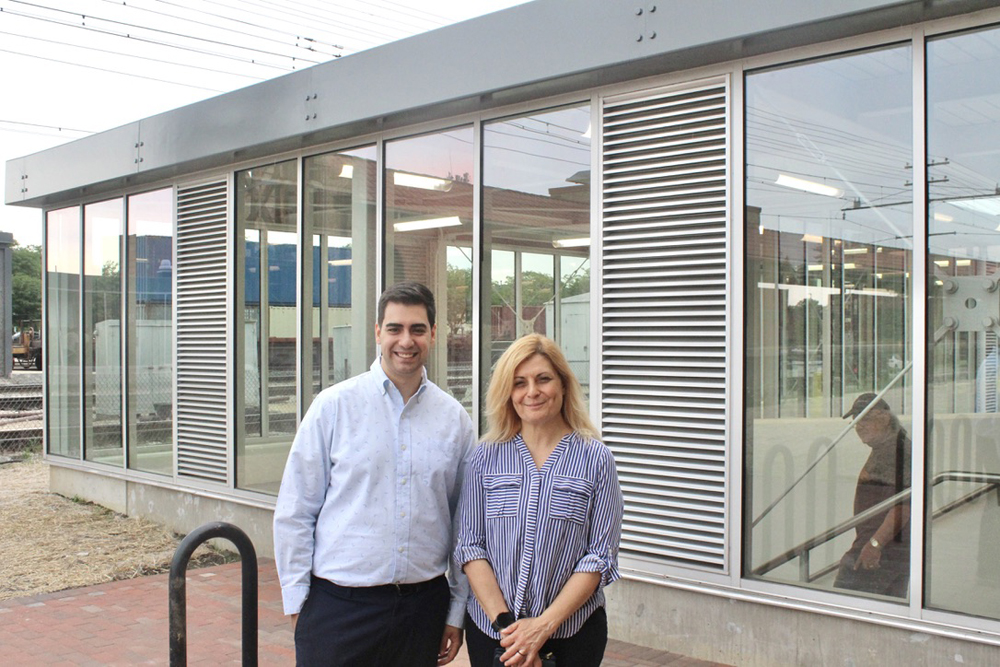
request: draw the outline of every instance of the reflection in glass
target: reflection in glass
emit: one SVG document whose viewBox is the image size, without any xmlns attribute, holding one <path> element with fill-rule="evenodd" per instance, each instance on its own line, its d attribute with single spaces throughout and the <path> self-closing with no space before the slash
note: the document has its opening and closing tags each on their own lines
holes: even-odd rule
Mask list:
<svg viewBox="0 0 1000 667">
<path fill-rule="evenodd" d="M 80 309 L 80 210 L 78 206 L 47 212 L 45 251 L 46 255 L 47 303 L 46 307 L 47 327 L 43 361 L 47 379 L 47 450 L 49 454 L 75 458 L 79 458 L 81 437 L 80 422 Z"/>
<path fill-rule="evenodd" d="M 746 423 L 748 576 L 891 599 L 906 598 L 909 569 L 908 502 L 899 496 L 909 487 L 912 335 L 912 170 L 911 57 L 909 47 L 897 47 L 752 74 L 746 78 Z M 878 567 L 867 568 L 875 558 L 870 541 L 877 534 L 882 561 Z M 886 498 L 896 498 L 897 504 L 864 512 Z M 854 409 L 857 398 L 862 408 L 871 406 L 869 415 Z"/>
<path fill-rule="evenodd" d="M 123 234 L 123 201 L 117 199 L 84 206 L 84 360 L 84 450 L 86 460 L 117 465 L 123 465 L 121 371 L 121 246 Z"/>
<path fill-rule="evenodd" d="M 994 29 L 931 40 L 927 46 L 928 132 L 928 304 L 927 555 L 925 578 L 925 603 L 932 607 L 1000 619 L 1000 508 L 997 484 L 1000 480 L 1000 421 L 998 413 L 998 335 L 1000 331 L 1000 230 L 1000 197 L 996 188 L 1000 178 L 1000 86 L 995 74 L 1000 63 L 1000 30 Z"/>
<path fill-rule="evenodd" d="M 172 188 L 128 197 L 127 218 L 128 295 L 127 310 L 127 385 L 129 468 L 169 475 L 173 466 L 173 331 L 173 308 L 172 289 L 173 259 Z"/>
<path fill-rule="evenodd" d="M 303 331 L 312 331 L 312 376 L 304 384 L 302 409 L 307 410 L 315 395 L 327 387 L 367 370 L 375 356 L 374 333 L 375 316 L 374 312 L 376 276 L 375 247 L 376 150 L 373 146 L 360 149 L 308 157 L 305 162 L 304 238 L 312 238 L 311 261 L 304 267 L 303 286 L 311 295 L 303 293 L 303 299 L 312 300 L 312 308 L 303 310 Z"/>
<path fill-rule="evenodd" d="M 450 131 L 389 142 L 385 146 L 385 235 L 386 286 L 411 279 L 427 285 L 435 295 L 436 308 L 437 343 L 431 349 L 427 364 L 428 377 L 462 403 L 472 413 L 472 291 L 473 137 L 472 128 L 460 128 Z"/>
<path fill-rule="evenodd" d="M 242 297 L 243 331 L 237 337 L 243 373 L 243 401 L 237 401 L 237 484 L 239 488 L 276 493 L 284 463 L 297 424 L 296 405 L 297 363 L 296 359 L 298 286 L 297 281 L 297 162 L 293 160 L 237 172 L 236 177 L 236 238 L 243 240 L 236 263 L 242 270 L 244 288 Z"/>
<path fill-rule="evenodd" d="M 483 131 L 483 169 L 484 269 L 482 275 L 484 322 L 491 324 L 482 337 L 482 390 L 484 396 L 493 364 L 514 339 L 535 331 L 558 341 L 585 391 L 589 395 L 590 267 L 590 177 L 591 143 L 589 134 L 590 108 L 582 105 L 486 124 Z"/>
</svg>

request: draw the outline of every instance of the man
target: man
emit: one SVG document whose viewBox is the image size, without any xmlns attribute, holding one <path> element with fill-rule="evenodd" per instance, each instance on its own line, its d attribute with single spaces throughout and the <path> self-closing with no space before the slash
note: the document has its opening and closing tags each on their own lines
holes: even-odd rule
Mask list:
<svg viewBox="0 0 1000 667">
<path fill-rule="evenodd" d="M 465 408 L 426 378 L 424 364 L 436 336 L 434 296 L 424 285 L 412 282 L 395 285 L 380 296 L 375 337 L 381 352 L 369 371 L 320 392 L 304 417 L 289 454 L 274 514 L 275 553 L 285 612 L 293 617 L 297 665 L 428 666 L 452 662 L 462 642 L 462 622 L 469 585 L 459 572 L 445 579 L 454 537 L 454 522 L 465 465 L 475 446 L 475 431 Z"/>
<path fill-rule="evenodd" d="M 906 499 L 869 517 L 856 526 L 856 537 L 852 546 L 842 558 L 834 586 L 906 599 L 908 589 L 910 548 L 909 524 L 910 502 Z M 872 403 L 870 410 L 854 424 L 857 435 L 872 450 L 858 477 L 854 502 L 854 514 L 858 515 L 910 487 L 911 441 L 886 402 L 871 392 L 859 396 L 843 418 L 856 418 Z"/>
</svg>

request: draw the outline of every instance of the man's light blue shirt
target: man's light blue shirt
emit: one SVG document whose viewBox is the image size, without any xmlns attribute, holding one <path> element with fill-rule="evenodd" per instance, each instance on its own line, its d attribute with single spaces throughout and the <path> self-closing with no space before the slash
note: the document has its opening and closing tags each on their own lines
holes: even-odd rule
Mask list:
<svg viewBox="0 0 1000 667">
<path fill-rule="evenodd" d="M 285 614 L 298 613 L 309 593 L 311 574 L 343 586 L 359 587 L 428 581 L 448 571 L 464 469 L 475 447 L 475 432 L 469 415 L 460 404 L 424 376 L 418 391 L 405 403 L 376 358 L 369 371 L 328 388 L 317 396 L 300 424 L 286 464 L 274 514 L 274 546 Z M 461 628 L 469 588 L 464 574 L 452 572 L 449 577 L 452 598 L 446 623 Z"/>
</svg>

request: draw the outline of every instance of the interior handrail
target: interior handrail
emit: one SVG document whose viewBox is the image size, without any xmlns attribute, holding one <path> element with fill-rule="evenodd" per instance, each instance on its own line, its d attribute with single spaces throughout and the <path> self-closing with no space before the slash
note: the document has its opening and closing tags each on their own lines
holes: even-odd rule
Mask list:
<svg viewBox="0 0 1000 667">
<path fill-rule="evenodd" d="M 762 564 L 753 570 L 753 574 L 758 576 L 766 574 L 776 568 L 799 557 L 813 548 L 835 538 L 885 510 L 906 500 L 911 496 L 912 489 L 908 488 L 879 503 L 794 547 Z M 971 472 L 954 470 L 941 472 L 934 476 L 931 483 L 932 488 L 943 482 L 952 481 L 988 484 L 987 489 L 1000 487 L 1000 473 Z"/>
</svg>

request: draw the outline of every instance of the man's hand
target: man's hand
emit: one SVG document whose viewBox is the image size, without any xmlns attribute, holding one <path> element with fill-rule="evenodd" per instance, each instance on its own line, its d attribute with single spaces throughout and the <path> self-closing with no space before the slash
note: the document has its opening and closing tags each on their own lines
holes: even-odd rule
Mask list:
<svg viewBox="0 0 1000 667">
<path fill-rule="evenodd" d="M 453 661 L 457 655 L 459 650 L 463 643 L 463 629 L 452 626 L 446 624 L 440 644 L 437 665 L 445 665 Z"/>
<path fill-rule="evenodd" d="M 293 633 L 293 635 L 296 628 L 298 618 L 299 614 L 291 614 L 290 617 Z"/>
</svg>

